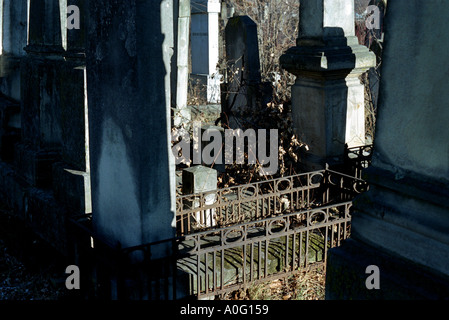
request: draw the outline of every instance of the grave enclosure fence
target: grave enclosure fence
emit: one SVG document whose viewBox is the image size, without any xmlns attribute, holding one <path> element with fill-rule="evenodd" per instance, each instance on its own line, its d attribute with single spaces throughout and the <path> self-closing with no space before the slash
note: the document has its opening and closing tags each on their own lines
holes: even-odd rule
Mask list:
<svg viewBox="0 0 449 320">
<path fill-rule="evenodd" d="M 92 231 L 91 217 L 85 216 L 80 219 L 72 219 L 77 255 L 81 264 L 85 262 L 90 273 L 86 278 L 87 294 L 116 299 L 177 299 L 189 297 L 206 298 L 224 294 L 270 280 L 284 278 L 306 269 L 326 265 L 327 250 L 337 246 L 350 235 L 352 201 L 355 196 L 367 190 L 368 185 L 361 179 L 328 169 L 208 192 L 177 197 L 176 221 L 177 227 L 175 238 L 130 248 L 119 248 L 109 245 Z M 170 252 L 167 258 L 160 259 L 153 253 L 162 247 Z"/>
</svg>

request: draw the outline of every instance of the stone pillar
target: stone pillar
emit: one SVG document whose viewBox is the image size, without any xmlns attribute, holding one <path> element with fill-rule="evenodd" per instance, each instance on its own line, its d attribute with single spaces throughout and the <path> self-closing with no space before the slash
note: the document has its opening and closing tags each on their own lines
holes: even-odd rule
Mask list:
<svg viewBox="0 0 449 320">
<path fill-rule="evenodd" d="M 190 122 L 191 118 L 190 110 L 187 108 L 189 77 L 189 52 L 191 11 L 190 0 L 178 0 L 179 9 L 178 10 L 177 33 L 177 38 L 176 55 L 177 59 L 176 82 L 176 86 L 172 92 L 175 96 L 175 102 L 176 108 L 174 118 L 174 126 L 178 128 L 183 124 L 187 127 L 186 123 Z"/>
<path fill-rule="evenodd" d="M 173 238 L 175 234 L 175 172 L 174 157 L 171 151 L 170 136 L 171 127 L 170 66 L 174 46 L 173 0 L 151 1 L 120 1 L 98 0 L 90 2 L 88 11 L 90 15 L 87 54 L 87 79 L 89 110 L 89 134 L 92 192 L 93 225 L 96 231 L 111 242 L 125 247 L 129 247 Z M 165 257 L 171 253 L 171 242 L 152 249 L 152 258 Z"/>
<path fill-rule="evenodd" d="M 191 85 L 199 84 L 206 87 L 206 97 L 208 103 L 219 103 L 221 98 L 220 91 L 220 77 L 218 71 L 217 65 L 219 61 L 219 15 L 221 11 L 221 0 L 191 0 L 192 11 L 191 24 L 191 58 L 192 64 Z"/>
<path fill-rule="evenodd" d="M 289 49 L 280 59 L 283 68 L 297 76 L 296 82 L 292 89 L 292 101 L 293 123 L 295 129 L 302 142 L 308 145 L 309 150 L 301 161 L 305 170 L 313 170 L 321 168 L 327 163 L 331 164 L 342 162 L 346 143 L 350 147 L 365 145 L 364 88 L 358 78 L 361 74 L 375 65 L 376 56 L 365 47 L 358 44 L 358 40 L 355 36 L 354 9 L 354 0 L 303 0 L 300 6 L 300 29 L 296 47 Z"/>
<path fill-rule="evenodd" d="M 60 95 L 62 82 L 69 80 L 61 74 L 65 64 L 62 36 L 61 13 L 60 1 L 50 0 L 29 0 L 28 27 L 28 43 L 25 49 L 27 55 L 21 59 L 21 111 L 22 143 L 15 146 L 15 159 L 16 165 L 29 184 L 39 187 L 50 187 L 52 178 L 52 164 L 59 159 L 62 140 Z"/>
<path fill-rule="evenodd" d="M 449 72 L 448 42 L 440 40 L 446 39 L 449 29 L 446 18 L 449 7 L 449 2 L 411 0 L 405 6 L 393 1 L 389 3 L 386 24 L 385 45 L 383 56 L 378 113 L 372 166 L 365 171 L 365 178 L 370 185 L 370 190 L 356 199 L 354 205 L 351 240 L 347 241 L 342 247 L 330 250 L 327 269 L 326 294 L 327 299 L 446 299 L 449 295 L 449 207 L 449 126 L 449 110 L 446 105 L 449 98 L 449 84 L 447 80 Z M 377 267 L 377 271 L 366 272 L 369 265 Z M 378 289 L 372 287 L 378 278 Z"/>
</svg>

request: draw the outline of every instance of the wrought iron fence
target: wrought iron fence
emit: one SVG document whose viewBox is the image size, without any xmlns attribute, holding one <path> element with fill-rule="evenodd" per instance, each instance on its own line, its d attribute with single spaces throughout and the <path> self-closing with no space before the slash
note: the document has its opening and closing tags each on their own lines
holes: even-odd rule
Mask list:
<svg viewBox="0 0 449 320">
<path fill-rule="evenodd" d="M 112 297 L 123 298 L 175 299 L 190 296 L 201 298 L 219 295 L 258 283 L 291 275 L 307 267 L 325 265 L 328 250 L 338 245 L 350 235 L 351 205 L 354 196 L 366 190 L 367 184 L 359 179 L 327 169 L 319 171 L 204 193 L 179 197 L 177 203 L 178 234 L 175 238 L 130 248 L 114 248 L 95 235 L 85 217 L 83 223 L 73 221 L 84 234 L 81 238 L 90 257 L 95 256 L 95 265 L 91 267 L 95 276 L 95 283 L 105 292 L 110 292 Z M 155 253 L 162 247 L 171 254 L 160 259 Z M 92 247 L 87 245 L 91 238 L 96 244 Z M 140 297 L 135 297 L 136 291 Z"/>
<path fill-rule="evenodd" d="M 321 265 L 326 262 L 327 250 L 336 246 L 350 235 L 351 201 L 336 205 L 326 206 L 294 213 L 285 214 L 256 221 L 248 222 L 186 236 L 179 248 L 178 269 L 191 274 L 189 287 L 191 294 L 195 295 L 200 298 L 230 292 L 256 283 L 290 275 L 305 267 Z"/>
<path fill-rule="evenodd" d="M 353 175 L 357 178 L 362 179 L 362 171 L 367 168 L 371 165 L 373 150 L 373 145 L 365 145 L 360 147 L 346 148 L 345 151 L 345 162 L 344 167 Z"/>
<path fill-rule="evenodd" d="M 296 212 L 326 205 L 332 202 L 345 201 L 351 199 L 358 193 L 362 192 L 366 185 L 362 180 L 327 169 L 323 170 L 238 186 L 207 192 L 181 196 L 177 198 L 177 208 L 176 212 L 177 222 L 177 235 L 181 236 L 204 230 L 220 227 L 225 227 L 244 222 L 254 221 L 287 213 Z"/>
</svg>

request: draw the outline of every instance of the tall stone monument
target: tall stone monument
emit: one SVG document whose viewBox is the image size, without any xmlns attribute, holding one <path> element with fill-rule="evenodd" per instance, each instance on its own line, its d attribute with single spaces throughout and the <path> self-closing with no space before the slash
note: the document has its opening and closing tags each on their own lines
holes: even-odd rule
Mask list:
<svg viewBox="0 0 449 320">
<path fill-rule="evenodd" d="M 309 150 L 302 160 L 304 170 L 312 170 L 321 168 L 327 163 L 341 162 L 346 144 L 350 147 L 365 145 L 365 128 L 364 87 L 359 80 L 359 76 L 371 67 L 375 66 L 376 56 L 365 47 L 360 45 L 355 35 L 354 10 L 354 0 L 302 0 L 300 8 L 300 17 L 299 36 L 297 40 L 297 46 L 290 49 L 281 57 L 281 66 L 298 77 L 292 89 L 292 101 L 293 125 L 300 139 L 307 145 Z"/>
<path fill-rule="evenodd" d="M 51 185 L 51 168 L 53 163 L 59 159 L 62 141 L 61 116 L 61 100 L 60 91 L 62 83 L 61 71 L 65 65 L 64 57 L 63 38 L 60 18 L 62 11 L 58 1 L 42 0 L 44 1 L 29 0 L 28 27 L 28 42 L 25 48 L 26 56 L 21 59 L 21 116 L 22 142 L 15 147 L 15 163 L 27 182 L 34 186 L 41 187 L 47 187 Z"/>
<path fill-rule="evenodd" d="M 449 139 L 449 110 L 446 105 L 449 98 L 449 84 L 447 80 L 449 73 L 448 41 L 449 27 L 446 21 L 449 2 L 433 0 L 429 1 L 410 0 L 405 6 L 397 1 L 389 1 L 386 22 L 385 43 L 373 159 L 372 166 L 365 171 L 365 178 L 370 185 L 370 190 L 355 200 L 351 238 L 339 248 L 330 250 L 327 269 L 326 294 L 327 299 L 447 299 L 449 295 Z"/>
<path fill-rule="evenodd" d="M 149 1 L 119 1 L 99 0 L 89 2 L 90 25 L 88 34 L 87 59 L 87 74 L 89 111 L 90 149 L 93 221 L 96 231 L 111 242 L 125 248 L 173 238 L 175 232 L 175 167 L 170 145 L 170 101 L 170 68 L 174 45 L 173 0 Z M 164 257 L 171 254 L 171 245 L 162 245 L 152 250 L 152 258 Z"/>
</svg>

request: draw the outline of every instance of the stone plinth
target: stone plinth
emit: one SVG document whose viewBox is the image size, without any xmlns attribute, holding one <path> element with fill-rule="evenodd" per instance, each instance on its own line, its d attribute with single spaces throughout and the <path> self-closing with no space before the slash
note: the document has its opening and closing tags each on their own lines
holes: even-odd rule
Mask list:
<svg viewBox="0 0 449 320">
<path fill-rule="evenodd" d="M 300 29 L 297 46 L 290 49 L 281 57 L 281 63 L 284 68 L 297 76 L 296 84 L 292 88 L 292 101 L 293 125 L 298 136 L 308 147 L 308 152 L 302 160 L 303 165 L 305 170 L 313 170 L 321 168 L 327 163 L 338 163 L 343 160 L 345 145 L 352 147 L 365 145 L 365 128 L 364 87 L 357 78 L 371 67 L 375 66 L 376 56 L 365 47 L 360 45 L 355 35 L 354 18 L 354 0 L 345 0 L 331 1 L 321 0 L 319 1 L 305 1 L 301 2 L 300 19 Z"/>
<path fill-rule="evenodd" d="M 195 166 L 195 167 L 184 169 L 182 175 L 182 189 L 184 194 L 195 194 L 217 190 L 217 170 L 202 166 Z M 215 213 L 215 209 L 207 209 L 200 212 L 195 213 L 194 217 L 197 224 L 197 226 L 207 227 L 216 226 Z M 215 193 L 204 195 L 204 205 L 213 205 L 217 199 Z M 194 208 L 200 207 L 200 197 L 195 197 L 196 199 L 191 203 L 184 204 Z"/>
<path fill-rule="evenodd" d="M 386 27 L 385 43 L 377 122 L 372 166 L 363 173 L 370 186 L 370 190 L 355 200 L 352 227 L 352 240 L 339 249 L 330 250 L 326 296 L 330 299 L 376 298 L 381 299 L 444 299 L 449 296 L 449 234 L 449 207 L 447 202 L 449 195 L 448 127 L 449 109 L 445 106 L 449 96 L 449 87 L 446 79 L 448 68 L 447 52 L 449 45 L 438 40 L 447 37 L 449 28 L 445 22 L 445 13 L 449 8 L 449 3 L 433 1 L 423 2 L 418 0 L 408 2 L 406 7 L 394 2 L 389 3 L 388 14 L 385 21 Z M 368 265 L 378 265 L 380 272 L 380 289 L 370 291 L 363 285 L 368 275 L 363 272 Z M 410 25 L 418 26 L 412 30 L 408 29 Z"/>
</svg>

